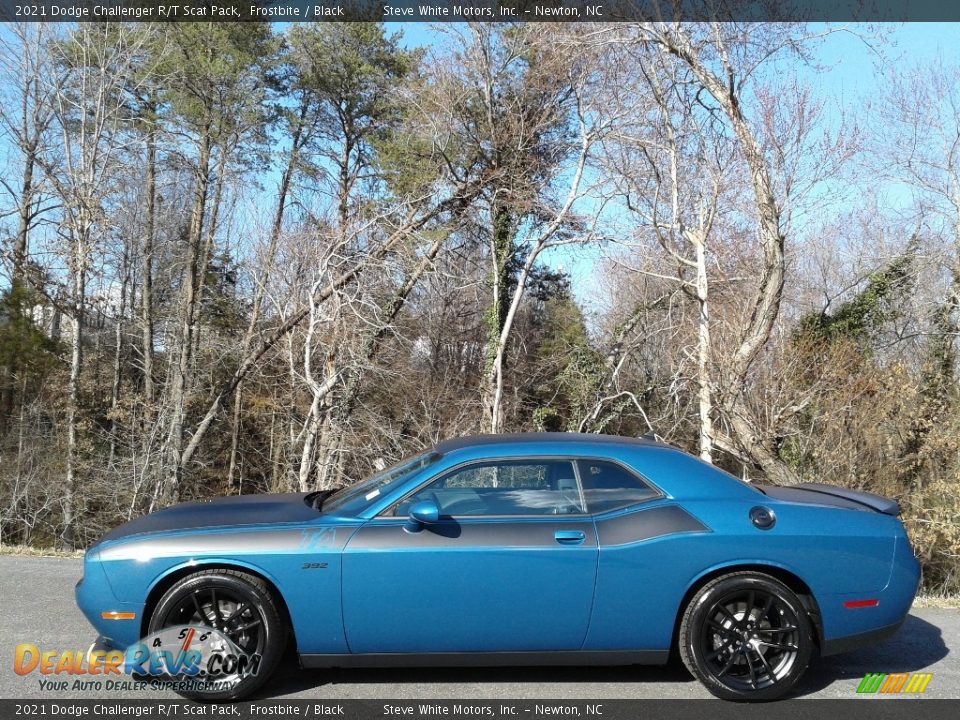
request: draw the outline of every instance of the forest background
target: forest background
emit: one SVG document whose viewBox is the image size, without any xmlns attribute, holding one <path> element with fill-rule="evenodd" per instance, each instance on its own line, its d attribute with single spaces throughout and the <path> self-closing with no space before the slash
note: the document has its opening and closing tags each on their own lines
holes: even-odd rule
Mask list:
<svg viewBox="0 0 960 720">
<path fill-rule="evenodd" d="M 0 37 L 0 543 L 82 548 L 116 523 L 174 502 L 225 494 L 313 490 L 348 484 L 444 438 L 480 432 L 570 431 L 657 435 L 750 481 L 834 483 L 898 498 L 931 593 L 960 590 L 960 63 L 955 54 L 960 28 L 770 24 L 465 25 L 388 27 L 378 23 L 285 25 L 227 23 L 9 24 Z"/>
</svg>

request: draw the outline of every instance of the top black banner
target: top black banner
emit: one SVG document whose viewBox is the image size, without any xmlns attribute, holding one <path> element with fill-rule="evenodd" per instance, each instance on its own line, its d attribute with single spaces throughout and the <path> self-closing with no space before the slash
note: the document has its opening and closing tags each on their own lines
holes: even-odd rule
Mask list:
<svg viewBox="0 0 960 720">
<path fill-rule="evenodd" d="M 492 22 L 596 22 L 663 21 L 786 22 L 815 21 L 850 22 L 916 22 L 921 21 L 960 22 L 960 0 L 239 0 L 35 0 L 0 0 L 0 20 L 26 22 L 125 22 L 143 21 L 158 22 L 205 21 L 334 22 L 338 21 L 441 22 L 485 21 Z"/>
</svg>

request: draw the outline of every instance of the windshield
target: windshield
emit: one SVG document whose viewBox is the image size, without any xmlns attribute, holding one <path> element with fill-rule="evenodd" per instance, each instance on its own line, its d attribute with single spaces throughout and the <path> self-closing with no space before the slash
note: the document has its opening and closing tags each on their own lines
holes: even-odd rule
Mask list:
<svg viewBox="0 0 960 720">
<path fill-rule="evenodd" d="M 405 460 L 359 483 L 338 490 L 325 499 L 321 509 L 326 512 L 349 516 L 358 513 L 372 502 L 424 468 L 432 464 L 442 456 L 439 452 L 429 452 Z"/>
</svg>

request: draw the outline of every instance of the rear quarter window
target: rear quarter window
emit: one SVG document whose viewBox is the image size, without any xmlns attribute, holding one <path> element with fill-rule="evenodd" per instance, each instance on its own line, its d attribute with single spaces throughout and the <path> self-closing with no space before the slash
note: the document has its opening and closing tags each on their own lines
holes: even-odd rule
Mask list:
<svg viewBox="0 0 960 720">
<path fill-rule="evenodd" d="M 578 468 L 588 513 L 602 513 L 635 505 L 659 497 L 660 493 L 645 482 L 637 475 L 617 463 L 603 460 L 578 460 Z"/>
</svg>

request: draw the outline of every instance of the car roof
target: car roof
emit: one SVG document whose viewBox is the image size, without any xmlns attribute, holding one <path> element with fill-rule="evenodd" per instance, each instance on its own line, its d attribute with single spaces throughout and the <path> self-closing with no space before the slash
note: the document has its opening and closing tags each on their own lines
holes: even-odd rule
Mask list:
<svg viewBox="0 0 960 720">
<path fill-rule="evenodd" d="M 611 445 L 619 445 L 653 447 L 663 447 L 665 444 L 648 435 L 640 438 L 602 434 L 565 432 L 529 432 L 527 433 L 485 434 L 455 438 L 444 441 L 435 446 L 434 451 L 442 454 L 462 449 L 495 445 L 560 444 Z"/>
</svg>

